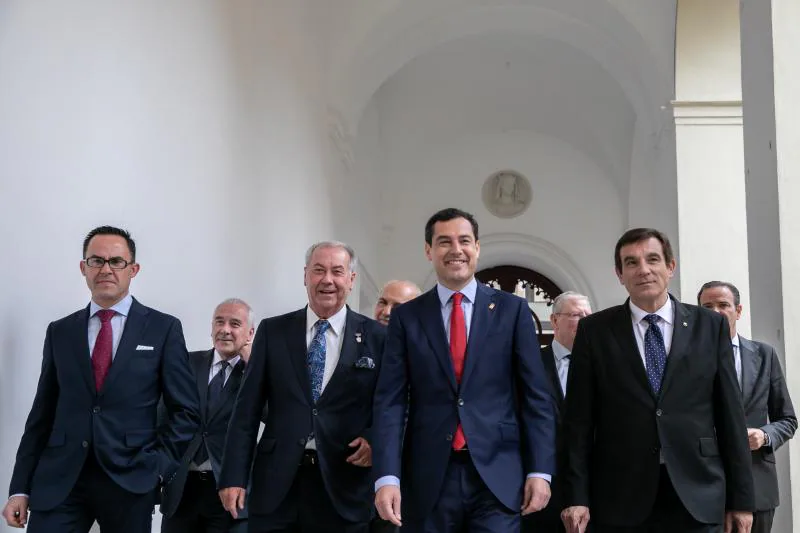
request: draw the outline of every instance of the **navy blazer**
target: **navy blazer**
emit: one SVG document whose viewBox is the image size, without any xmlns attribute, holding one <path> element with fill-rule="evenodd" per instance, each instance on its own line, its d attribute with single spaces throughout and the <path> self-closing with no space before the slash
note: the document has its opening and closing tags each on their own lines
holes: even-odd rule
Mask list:
<svg viewBox="0 0 800 533">
<path fill-rule="evenodd" d="M 529 307 L 525 299 L 479 284 L 473 308 L 464 371 L 459 387 L 456 382 L 436 288 L 394 309 L 389 326 L 383 363 L 374 400 L 375 414 L 373 458 L 375 480 L 388 475 L 400 477 L 404 517 L 413 520 L 425 519 L 439 497 L 449 459 L 453 436 L 460 420 L 474 464 L 487 486 L 500 502 L 513 511 L 520 511 L 524 479 L 530 473 L 554 474 L 555 426 L 553 400 L 539 353 L 539 345 Z"/>
<path fill-rule="evenodd" d="M 295 478 L 309 435 L 314 433 L 323 481 L 334 507 L 341 517 L 352 522 L 365 522 L 372 516 L 371 469 L 352 465 L 345 461 L 355 450 L 347 445 L 357 437 L 364 437 L 372 444 L 372 399 L 384 345 L 385 328 L 375 321 L 348 309 L 338 365 L 317 402 L 313 403 L 306 357 L 306 308 L 294 312 L 263 320 L 259 326 L 229 427 L 219 488 L 247 486 L 252 464 L 252 486 L 248 501 L 250 513 L 267 514 L 275 511 L 285 498 Z M 268 409 L 263 434 L 256 448 L 257 434 L 265 405 Z"/>
<path fill-rule="evenodd" d="M 52 510 L 66 498 L 75 484 L 89 452 L 94 453 L 99 464 L 112 480 L 127 491 L 142 494 L 155 490 L 160 477 L 167 479 L 171 477 L 199 423 L 197 394 L 189 364 L 180 321 L 175 318 L 142 305 L 134 299 L 112 364 L 102 390 L 97 392 L 92 370 L 87 334 L 89 306 L 50 324 L 45 339 L 41 372 L 35 397 L 18 450 L 10 486 L 10 494 L 22 493 L 30 495 L 30 509 L 38 511 Z M 170 422 L 160 430 L 157 424 L 157 406 L 162 395 Z M 152 350 L 137 350 L 138 346 L 152 346 Z"/>
</svg>

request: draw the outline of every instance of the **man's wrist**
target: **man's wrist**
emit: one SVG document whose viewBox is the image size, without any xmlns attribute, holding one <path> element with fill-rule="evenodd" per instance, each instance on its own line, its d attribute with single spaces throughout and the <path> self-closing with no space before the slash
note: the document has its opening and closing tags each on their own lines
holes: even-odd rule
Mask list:
<svg viewBox="0 0 800 533">
<path fill-rule="evenodd" d="M 764 446 L 767 447 L 771 447 L 771 440 L 769 435 L 770 434 L 763 430 L 761 430 L 764 435 Z"/>
</svg>

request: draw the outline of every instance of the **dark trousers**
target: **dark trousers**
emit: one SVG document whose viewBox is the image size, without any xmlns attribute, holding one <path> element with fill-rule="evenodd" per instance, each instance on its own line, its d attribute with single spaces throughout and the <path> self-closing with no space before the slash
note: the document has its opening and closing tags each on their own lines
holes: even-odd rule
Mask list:
<svg viewBox="0 0 800 533">
<path fill-rule="evenodd" d="M 753 525 L 751 529 L 751 533 L 770 533 L 771 531 L 774 517 L 775 509 L 771 509 L 766 511 L 758 511 L 754 513 L 753 521 Z"/>
<path fill-rule="evenodd" d="M 468 451 L 452 452 L 448 465 L 442 489 L 438 499 L 430 515 L 421 522 L 403 521 L 402 533 L 520 533 L 520 512 L 507 509 L 486 486 L 473 464 Z"/>
<path fill-rule="evenodd" d="M 344 520 L 335 509 L 326 490 L 315 453 L 307 451 L 301 464 L 286 498 L 274 512 L 265 515 L 250 513 L 248 523 L 249 533 L 369 533 L 369 521 L 355 523 Z"/>
<path fill-rule="evenodd" d="M 217 491 L 215 478 L 211 472 L 197 472 L 189 471 L 180 503 L 175 513 L 169 517 L 163 517 L 161 529 L 161 533 L 229 533 L 234 525 L 232 517 L 223 507 Z"/>
<path fill-rule="evenodd" d="M 649 517 L 643 524 L 632 527 L 625 527 L 611 526 L 595 523 L 593 533 L 723 533 L 723 524 L 706 524 L 699 522 L 689 513 L 680 500 L 668 475 L 666 468 L 662 465 L 660 470 L 659 485 L 655 503 Z"/>
<path fill-rule="evenodd" d="M 370 523 L 370 533 L 399 533 L 399 528 L 390 522 L 377 517 Z"/>
<path fill-rule="evenodd" d="M 541 511 L 530 514 L 522 517 L 522 524 L 521 529 L 522 533 L 566 533 L 565 528 L 560 518 L 560 511 L 549 506 Z"/>
<path fill-rule="evenodd" d="M 32 511 L 27 529 L 28 533 L 87 533 L 96 520 L 102 533 L 150 533 L 156 496 L 155 490 L 145 494 L 137 494 L 129 492 L 118 485 L 109 477 L 97 462 L 93 450 L 90 450 L 86 461 L 75 485 L 65 500 L 51 511 Z"/>
</svg>

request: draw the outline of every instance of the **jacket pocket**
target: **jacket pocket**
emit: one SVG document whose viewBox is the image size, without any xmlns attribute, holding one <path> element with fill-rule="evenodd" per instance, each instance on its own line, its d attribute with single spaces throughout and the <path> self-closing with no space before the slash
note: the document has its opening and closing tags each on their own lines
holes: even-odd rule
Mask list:
<svg viewBox="0 0 800 533">
<path fill-rule="evenodd" d="M 718 444 L 715 438 L 700 438 L 699 441 L 700 455 L 707 457 L 712 457 L 719 456 Z"/>
<path fill-rule="evenodd" d="M 127 447 L 142 447 L 150 443 L 155 441 L 155 431 L 151 430 L 139 430 L 135 431 L 130 431 L 125 433 L 125 442 Z"/>
<path fill-rule="evenodd" d="M 47 447 L 51 448 L 52 447 L 57 447 L 65 445 L 66 436 L 64 431 L 58 430 L 53 430 L 50 435 L 47 443 Z"/>
</svg>

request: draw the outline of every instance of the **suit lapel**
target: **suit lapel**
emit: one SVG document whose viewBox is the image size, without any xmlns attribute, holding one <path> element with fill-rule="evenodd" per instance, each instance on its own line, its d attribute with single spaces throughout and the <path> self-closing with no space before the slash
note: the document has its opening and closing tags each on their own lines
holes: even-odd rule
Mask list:
<svg viewBox="0 0 800 533">
<path fill-rule="evenodd" d="M 241 360 L 232 370 L 222 391 L 221 395 L 215 405 L 210 406 L 210 410 L 206 421 L 209 422 L 221 411 L 222 407 L 232 400 L 238 392 L 241 382 L 244 368 L 244 364 Z"/>
<path fill-rule="evenodd" d="M 359 347 L 356 341 L 356 333 L 359 333 L 359 338 L 364 339 L 363 326 L 363 320 L 355 313 L 348 308 L 346 315 L 345 326 L 341 334 L 343 335 L 341 349 L 337 365 L 329 381 L 322 392 L 318 403 L 323 402 L 328 395 L 329 390 L 338 386 L 339 382 L 344 379 L 347 369 L 353 366 L 358 356 L 359 351 Z"/>
<path fill-rule="evenodd" d="M 421 325 L 427 336 L 431 347 L 442 370 L 445 374 L 453 390 L 457 391 L 456 382 L 450 355 L 449 346 L 446 336 L 442 315 L 441 304 L 436 287 L 435 287 L 423 296 L 421 317 L 419 317 Z"/>
<path fill-rule="evenodd" d="M 103 391 L 99 391 L 101 395 L 106 390 L 111 390 L 114 381 L 122 374 L 127 363 L 136 356 L 136 347 L 138 339 L 142 338 L 142 333 L 147 323 L 147 316 L 149 312 L 147 308 L 138 303 L 137 299 L 133 299 L 125 324 L 123 332 L 107 377 L 103 385 Z"/>
<path fill-rule="evenodd" d="M 200 400 L 200 411 L 201 415 L 205 420 L 205 415 L 207 411 L 208 391 L 208 377 L 210 372 L 210 368 L 213 361 L 214 350 L 212 349 L 200 358 L 195 358 L 194 365 L 195 363 L 195 372 L 196 382 Z"/>
<path fill-rule="evenodd" d="M 666 364 L 660 392 L 662 396 L 666 391 L 670 384 L 674 375 L 680 367 L 680 361 L 688 354 L 688 345 L 694 325 L 695 318 L 693 314 L 689 312 L 688 308 L 679 302 L 670 295 L 673 304 L 674 312 L 672 341 Z"/>
<path fill-rule="evenodd" d="M 289 357 L 294 368 L 298 383 L 305 396 L 310 406 L 313 402 L 307 363 L 306 328 L 306 308 L 302 308 L 289 318 L 289 323 L 286 334 L 286 340 Z"/>
<path fill-rule="evenodd" d="M 559 409 L 563 407 L 564 396 L 554 357 L 554 353 L 551 346 L 549 346 L 541 351 L 542 358 L 545 370 L 549 375 L 553 386 Z"/>
<path fill-rule="evenodd" d="M 740 336 L 739 339 L 739 349 L 741 360 L 743 402 L 745 406 L 752 396 L 758 374 L 763 362 L 760 353 L 750 341 Z"/>
<path fill-rule="evenodd" d="M 464 371 L 461 382 L 462 386 L 466 383 L 477 363 L 477 360 L 483 352 L 483 347 L 484 341 L 488 332 L 491 328 L 492 320 L 496 313 L 500 312 L 493 304 L 491 310 L 489 305 L 494 303 L 494 295 L 493 291 L 478 281 L 475 299 L 473 303 L 472 316 L 470 326 L 470 331 L 466 350 Z"/>
<path fill-rule="evenodd" d="M 75 333 L 75 339 L 72 345 L 78 347 L 76 357 L 80 372 L 84 378 L 92 396 L 97 393 L 91 359 L 91 354 L 89 350 L 88 335 L 89 307 L 88 305 L 84 312 L 76 314 L 75 323 L 72 329 Z"/>
<path fill-rule="evenodd" d="M 614 321 L 612 329 L 614 337 L 619 346 L 622 356 L 627 360 L 626 362 L 630 365 L 636 379 L 655 400 L 655 398 L 647 378 L 646 372 L 634 334 L 630 308 L 628 299 L 624 305 L 620 307 L 618 315 Z"/>
</svg>

